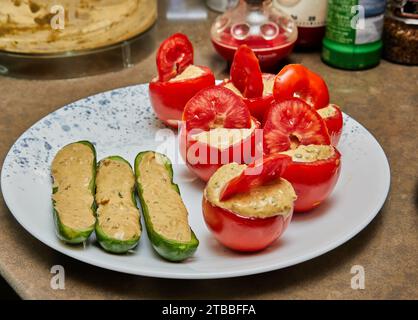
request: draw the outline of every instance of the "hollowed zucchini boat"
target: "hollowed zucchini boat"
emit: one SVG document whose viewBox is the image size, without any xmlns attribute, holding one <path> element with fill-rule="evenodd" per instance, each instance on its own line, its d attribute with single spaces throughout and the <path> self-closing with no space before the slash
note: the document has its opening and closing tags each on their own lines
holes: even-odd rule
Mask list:
<svg viewBox="0 0 418 320">
<path fill-rule="evenodd" d="M 99 243 L 105 250 L 114 253 L 124 253 L 132 249 L 138 244 L 141 233 L 140 214 L 136 204 L 135 193 L 135 177 L 131 165 L 124 158 L 117 156 L 111 156 L 100 161 L 97 168 L 96 183 L 96 188 L 97 220 L 95 230 L 96 236 Z"/>
<path fill-rule="evenodd" d="M 165 155 L 150 151 L 146 151 L 138 154 L 135 160 L 135 173 L 136 177 L 138 194 L 142 208 L 146 225 L 148 237 L 157 253 L 164 258 L 171 261 L 181 261 L 191 256 L 197 249 L 199 242 L 194 233 L 191 229 L 188 222 L 188 212 L 181 198 L 178 185 L 173 182 L 173 171 L 171 162 Z"/>
<path fill-rule="evenodd" d="M 53 215 L 58 238 L 65 242 L 72 244 L 77 244 L 86 241 L 94 229 L 96 220 L 95 215 L 96 206 L 94 201 L 95 185 L 96 163 L 96 152 L 94 147 L 89 141 L 79 141 L 65 146 L 56 154 L 51 167 L 51 173 L 53 180 L 52 200 L 53 208 Z"/>
</svg>

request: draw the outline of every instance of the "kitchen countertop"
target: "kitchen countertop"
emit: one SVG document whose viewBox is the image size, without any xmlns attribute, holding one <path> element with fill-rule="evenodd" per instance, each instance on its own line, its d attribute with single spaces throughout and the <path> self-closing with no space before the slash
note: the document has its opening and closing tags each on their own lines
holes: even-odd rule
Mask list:
<svg viewBox="0 0 418 320">
<path fill-rule="evenodd" d="M 351 72 L 333 69 L 321 62 L 319 52 L 308 53 L 293 53 L 288 62 L 302 63 L 320 73 L 329 84 L 332 101 L 342 106 L 343 110 L 364 125 L 380 142 L 390 162 L 392 179 L 390 192 L 384 207 L 368 227 L 347 243 L 324 255 L 304 263 L 284 269 L 263 274 L 239 278 L 216 280 L 171 280 L 142 277 L 117 273 L 88 265 L 65 256 L 42 244 L 23 229 L 12 216 L 0 194 L 0 273 L 21 297 L 25 299 L 193 299 L 307 299 L 311 298 L 328 299 L 418 299 L 418 158 L 417 147 L 418 125 L 418 68 L 398 65 L 384 61 L 376 68 L 359 72 Z M 156 73 L 154 60 L 156 47 L 160 41 L 173 32 L 183 32 L 189 35 L 196 49 L 196 63 L 211 66 L 219 80 L 228 75 L 226 63 L 215 54 L 209 39 L 208 32 L 211 22 L 216 15 L 197 5 L 193 15 L 195 20 L 208 14 L 206 20 L 175 21 L 176 16 L 169 15 L 166 2 L 160 2 L 160 16 L 156 26 L 147 34 L 155 41 L 147 42 L 149 52 L 133 67 L 100 75 L 64 80 L 34 80 L 0 77 L 0 165 L 7 152 L 17 138 L 36 121 L 65 104 L 105 90 L 149 81 Z M 65 290 L 52 290 L 50 284 L 51 277 L 50 268 L 57 264 L 65 267 Z M 350 285 L 352 275 L 350 271 L 353 265 L 362 265 L 365 270 L 365 290 L 353 290 Z"/>
</svg>

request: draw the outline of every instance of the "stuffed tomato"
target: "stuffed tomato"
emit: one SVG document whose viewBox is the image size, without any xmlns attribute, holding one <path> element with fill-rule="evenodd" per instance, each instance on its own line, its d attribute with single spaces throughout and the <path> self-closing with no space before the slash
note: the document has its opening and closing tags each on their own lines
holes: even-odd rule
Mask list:
<svg viewBox="0 0 418 320">
<path fill-rule="evenodd" d="M 161 45 L 157 53 L 157 62 L 158 76 L 151 81 L 149 85 L 149 90 L 150 100 L 154 110 L 158 118 L 171 127 L 177 127 L 182 115 L 186 103 L 200 90 L 214 85 L 215 81 L 214 75 L 210 69 L 206 67 L 193 65 L 193 48 L 191 43 L 185 35 L 177 33 L 165 40 Z"/>
<path fill-rule="evenodd" d="M 225 80 L 221 85 L 229 89 L 241 97 L 247 105 L 252 116 L 253 116 L 261 122 L 263 121 L 264 115 L 269 108 L 274 99 L 273 94 L 273 88 L 275 75 L 267 73 L 262 73 L 260 68 L 258 59 L 252 50 L 247 45 L 243 45 L 238 48 L 235 54 L 230 73 L 230 79 Z"/>
<path fill-rule="evenodd" d="M 295 203 L 295 212 L 302 212 L 308 211 L 318 206 L 327 199 L 333 190 L 338 180 L 341 169 L 341 155 L 337 149 L 330 145 L 301 145 L 297 148 L 282 153 L 292 157 L 292 161 L 286 168 L 283 174 L 283 178 L 289 181 L 294 188 L 298 197 Z"/>
<path fill-rule="evenodd" d="M 343 127 L 343 117 L 342 113 L 340 109 L 337 105 L 333 104 L 329 104 L 326 108 L 317 109 L 318 114 L 320 115 L 325 122 L 330 136 L 332 145 L 337 146 L 341 136 Z"/>
<path fill-rule="evenodd" d="M 229 89 L 241 97 L 248 107 L 252 116 L 256 118 L 258 121 L 263 122 L 264 117 L 271 105 L 274 101 L 272 90 L 274 82 L 274 74 L 262 73 L 263 90 L 262 95 L 258 97 L 248 98 L 244 97 L 241 93 L 230 79 L 224 80 L 221 85 L 228 89 Z"/>
<path fill-rule="evenodd" d="M 274 80 L 273 93 L 275 100 L 279 102 L 297 98 L 303 101 L 316 110 L 324 120 L 331 139 L 331 142 L 335 147 L 338 143 L 342 132 L 343 122 L 343 118 L 342 113 L 339 107 L 333 104 L 329 104 L 329 93 L 327 85 L 322 77 L 300 64 L 291 64 L 284 67 L 279 73 Z"/>
<path fill-rule="evenodd" d="M 226 247 L 238 251 L 249 252 L 262 250 L 270 245 L 283 234 L 291 220 L 296 195 L 291 184 L 280 176 L 289 160 L 282 155 L 276 155 L 265 159 L 260 159 L 249 166 L 233 163 L 220 167 L 210 179 L 204 191 L 202 208 L 205 222 L 209 229 L 217 240 Z M 258 173 L 256 169 L 260 161 L 262 166 Z"/>
<path fill-rule="evenodd" d="M 266 117 L 263 133 L 264 152 L 268 154 L 282 153 L 291 156 L 292 160 L 283 173 L 283 178 L 287 179 L 294 187 L 298 198 L 295 203 L 295 211 L 308 211 L 322 203 L 331 193 L 334 188 L 339 176 L 341 164 L 341 154 L 332 146 L 326 123 L 316 111 L 300 99 L 293 99 L 273 104 Z"/>
<path fill-rule="evenodd" d="M 186 105 L 183 116 L 183 124 L 180 133 L 180 152 L 189 169 L 206 182 L 216 170 L 223 165 L 231 162 L 244 163 L 250 163 L 261 154 L 261 148 L 256 148 L 262 138 L 262 134 L 258 129 L 260 125 L 256 119 L 252 118 L 248 109 L 243 100 L 229 90 L 219 86 L 214 87 L 203 90 L 194 96 Z"/>
</svg>

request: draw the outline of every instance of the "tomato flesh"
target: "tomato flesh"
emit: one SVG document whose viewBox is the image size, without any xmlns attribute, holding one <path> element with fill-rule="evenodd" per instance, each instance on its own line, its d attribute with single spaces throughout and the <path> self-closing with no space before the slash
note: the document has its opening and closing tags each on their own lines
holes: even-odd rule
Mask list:
<svg viewBox="0 0 418 320">
<path fill-rule="evenodd" d="M 262 77 L 263 79 L 263 96 L 259 97 L 244 99 L 244 100 L 248 107 L 250 111 L 251 115 L 258 119 L 262 123 L 264 123 L 264 119 L 267 112 L 274 101 L 274 97 L 272 91 L 273 90 L 266 90 L 264 87 L 268 81 L 274 81 L 275 75 L 267 73 L 263 73 Z"/>
<path fill-rule="evenodd" d="M 295 148 L 300 144 L 305 145 L 313 144 L 330 145 L 330 138 L 325 123 L 318 113 L 303 101 L 299 99 L 293 98 L 285 101 L 273 103 L 266 117 L 266 121 L 264 125 L 263 139 L 264 145 L 264 152 L 268 154 L 280 152 Z"/>
<path fill-rule="evenodd" d="M 251 128 L 251 116 L 247 106 L 241 98 L 226 88 L 219 86 L 214 86 L 200 91 L 191 99 L 186 104 L 183 115 L 183 119 L 186 123 L 187 130 L 197 129 L 208 130 L 219 127 L 224 128 Z"/>
<path fill-rule="evenodd" d="M 273 95 L 277 101 L 282 101 L 296 97 L 304 101 L 312 107 L 318 109 L 325 107 L 329 104 L 329 93 L 328 88 L 324 80 L 317 74 L 300 64 L 289 64 L 282 69 L 275 78 L 275 82 L 273 90 Z"/>
<path fill-rule="evenodd" d="M 263 86 L 263 95 L 259 97 L 247 98 L 243 97 L 244 102 L 246 103 L 252 116 L 256 118 L 258 121 L 263 122 L 265 115 L 274 101 L 273 92 L 265 92 Z M 267 73 L 262 74 L 263 83 L 273 79 L 274 81 L 275 75 Z M 225 86 L 232 81 L 230 80 L 224 80 L 219 86 Z M 242 95 L 241 91 L 239 95 Z"/>
<path fill-rule="evenodd" d="M 193 47 L 190 41 L 186 35 L 180 33 L 176 33 L 171 36 L 162 42 L 158 50 L 156 60 L 159 77 L 159 81 L 169 81 L 170 79 L 183 72 L 186 67 L 193 64 L 194 56 Z"/>
<path fill-rule="evenodd" d="M 246 98 L 251 98 L 262 97 L 263 93 L 263 86 L 262 75 L 258 60 L 251 48 L 246 45 L 241 45 L 237 50 L 235 54 L 234 59 L 231 66 L 230 76 L 233 83 L 243 95 Z"/>
</svg>

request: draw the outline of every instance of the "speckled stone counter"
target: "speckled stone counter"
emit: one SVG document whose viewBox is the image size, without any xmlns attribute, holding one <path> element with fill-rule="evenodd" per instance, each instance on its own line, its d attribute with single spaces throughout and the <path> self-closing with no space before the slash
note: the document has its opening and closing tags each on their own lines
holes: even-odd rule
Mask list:
<svg viewBox="0 0 418 320">
<path fill-rule="evenodd" d="M 333 102 L 342 106 L 344 111 L 364 125 L 378 140 L 389 158 L 392 178 L 390 194 L 382 210 L 368 227 L 347 243 L 320 257 L 286 269 L 243 278 L 216 280 L 166 280 L 127 275 L 105 270 L 76 261 L 57 252 L 44 245 L 29 234 L 16 222 L 0 195 L 0 273 L 23 299 L 148 299 L 152 298 L 195 299 L 203 298 L 214 299 L 305 299 L 309 298 L 366 299 L 414 299 L 418 299 L 418 125 L 418 68 L 401 66 L 383 61 L 377 68 L 360 72 L 350 72 L 333 69 L 323 64 L 318 53 L 294 53 L 288 62 L 302 63 L 323 75 L 329 85 Z M 208 34 L 209 27 L 215 15 L 202 7 L 196 17 L 208 15 L 206 19 L 183 22 L 167 19 L 167 6 L 161 1 L 159 22 L 147 35 L 155 41 L 148 42 L 148 53 L 131 68 L 99 75 L 66 80 L 30 80 L 0 77 L 0 164 L 17 137 L 43 116 L 68 103 L 104 90 L 149 81 L 155 73 L 154 55 L 157 44 L 169 34 L 178 31 L 188 34 L 195 46 L 197 63 L 210 66 L 220 80 L 227 75 L 226 63 L 217 56 L 211 46 Z M 50 284 L 51 276 L 50 267 L 57 264 L 63 265 L 66 272 L 65 290 L 52 290 Z M 364 290 L 353 290 L 350 285 L 351 277 L 350 270 L 353 265 L 361 265 L 365 267 L 366 281 Z"/>
</svg>

